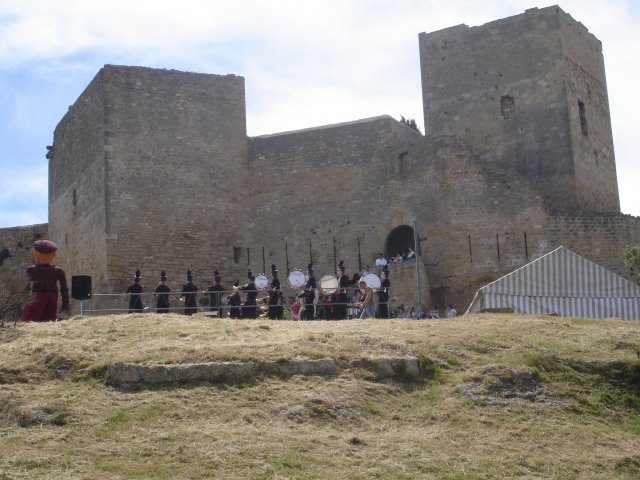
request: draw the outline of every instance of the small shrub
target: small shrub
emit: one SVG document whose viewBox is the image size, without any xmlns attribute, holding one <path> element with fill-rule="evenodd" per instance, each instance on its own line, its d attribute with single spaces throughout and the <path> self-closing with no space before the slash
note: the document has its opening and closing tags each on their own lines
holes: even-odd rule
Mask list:
<svg viewBox="0 0 640 480">
<path fill-rule="evenodd" d="M 419 370 L 424 376 L 431 380 L 437 381 L 441 379 L 443 374 L 441 366 L 436 362 L 422 354 L 419 354 L 418 358 L 418 362 Z"/>
</svg>

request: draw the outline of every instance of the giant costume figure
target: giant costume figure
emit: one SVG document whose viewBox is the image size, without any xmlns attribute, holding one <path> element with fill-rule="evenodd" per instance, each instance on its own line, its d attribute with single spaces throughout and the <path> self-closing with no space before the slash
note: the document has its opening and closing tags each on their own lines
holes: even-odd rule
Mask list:
<svg viewBox="0 0 640 480">
<path fill-rule="evenodd" d="M 51 264 L 57 253 L 57 244 L 47 240 L 39 240 L 33 243 L 32 255 L 37 263 L 28 267 L 26 271 L 32 294 L 23 311 L 22 320 L 27 321 L 48 321 L 55 320 L 57 316 L 57 307 L 58 293 L 60 292 L 62 300 L 61 305 L 61 311 L 69 311 L 69 292 L 65 272 L 60 268 Z"/>
</svg>

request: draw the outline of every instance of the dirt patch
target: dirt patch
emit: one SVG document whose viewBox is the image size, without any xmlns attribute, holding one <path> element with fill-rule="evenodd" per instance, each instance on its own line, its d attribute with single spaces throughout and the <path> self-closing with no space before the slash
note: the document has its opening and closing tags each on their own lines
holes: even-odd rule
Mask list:
<svg viewBox="0 0 640 480">
<path fill-rule="evenodd" d="M 552 397 L 545 386 L 541 384 L 536 373 L 528 370 L 519 370 L 506 366 L 492 366 L 481 367 L 470 381 L 457 385 L 458 392 L 464 396 L 475 400 L 484 405 L 491 406 L 506 406 L 514 404 L 533 404 L 546 408 L 564 408 L 567 404 Z"/>
</svg>

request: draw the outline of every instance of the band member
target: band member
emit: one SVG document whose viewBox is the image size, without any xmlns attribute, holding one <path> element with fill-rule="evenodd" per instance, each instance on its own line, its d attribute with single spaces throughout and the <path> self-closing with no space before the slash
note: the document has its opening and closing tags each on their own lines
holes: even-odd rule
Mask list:
<svg viewBox="0 0 640 480">
<path fill-rule="evenodd" d="M 284 309 L 282 302 L 282 293 L 280 288 L 281 286 L 278 276 L 278 272 L 275 264 L 271 264 L 272 279 L 270 285 L 269 297 L 268 318 L 271 319 L 283 319 Z"/>
<path fill-rule="evenodd" d="M 224 292 L 224 288 L 220 285 L 221 277 L 218 270 L 215 269 L 213 279 L 214 277 L 214 284 L 210 286 L 207 291 L 209 295 L 210 299 L 210 311 L 215 312 L 220 319 L 223 315 L 222 298 L 222 292 Z"/>
<path fill-rule="evenodd" d="M 197 293 L 199 289 L 195 284 L 193 284 L 192 272 L 190 269 L 187 271 L 186 282 L 182 287 L 182 296 L 184 300 L 184 314 L 190 316 L 197 313 L 197 306 L 196 301 Z"/>
<path fill-rule="evenodd" d="M 249 282 L 241 288 L 245 295 L 245 301 L 244 301 L 241 313 L 243 318 L 257 318 L 257 312 L 256 301 L 258 293 L 258 290 L 255 284 L 255 276 L 248 270 L 248 278 Z"/>
<path fill-rule="evenodd" d="M 141 278 L 141 274 L 140 270 L 136 270 L 134 279 L 134 283 L 129 285 L 124 293 L 130 294 L 129 295 L 128 313 L 141 313 L 144 307 L 143 306 L 140 294 L 144 292 L 144 287 L 140 284 Z"/>
<path fill-rule="evenodd" d="M 315 305 L 317 302 L 317 293 L 318 295 L 316 280 L 314 274 L 313 264 L 309 263 L 307 269 L 308 278 L 304 288 L 305 295 L 305 302 L 304 319 L 309 320 L 313 320 L 316 314 Z"/>
<path fill-rule="evenodd" d="M 227 303 L 230 307 L 229 311 L 230 317 L 236 319 L 241 318 L 241 297 L 239 289 L 239 283 L 237 280 L 233 285 L 233 293 L 228 297 Z"/>
<path fill-rule="evenodd" d="M 338 279 L 338 288 L 334 304 L 334 316 L 336 320 L 342 320 L 347 318 L 348 289 L 350 281 L 347 275 L 345 275 L 345 270 L 344 261 L 341 260 L 338 265 L 336 272 Z"/>
<path fill-rule="evenodd" d="M 166 272 L 163 270 L 160 275 L 160 284 L 156 287 L 155 292 L 157 300 L 156 303 L 156 313 L 169 313 L 170 309 L 169 296 L 171 289 L 166 283 L 167 279 Z"/>
<path fill-rule="evenodd" d="M 22 320 L 27 321 L 48 321 L 55 320 L 57 315 L 58 286 L 62 298 L 61 311 L 69 312 L 69 292 L 65 272 L 60 268 L 51 264 L 57 254 L 57 245 L 49 240 L 38 240 L 33 243 L 32 254 L 36 263 L 28 267 L 26 272 L 30 285 L 32 294 L 23 311 Z"/>
<path fill-rule="evenodd" d="M 389 272 L 388 268 L 383 268 L 380 274 L 381 282 L 381 286 L 378 293 L 379 302 L 378 309 L 378 314 L 379 318 L 384 319 L 389 319 L 389 290 L 391 285 L 389 278 Z"/>
</svg>

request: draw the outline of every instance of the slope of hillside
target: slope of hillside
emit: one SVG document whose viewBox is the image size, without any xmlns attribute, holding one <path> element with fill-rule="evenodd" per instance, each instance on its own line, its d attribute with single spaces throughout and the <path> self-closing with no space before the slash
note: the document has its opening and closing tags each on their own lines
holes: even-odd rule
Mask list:
<svg viewBox="0 0 640 480">
<path fill-rule="evenodd" d="M 59 323 L 10 325 L 0 328 L 0 479 L 37 478 L 214 478 L 315 479 L 424 478 L 457 479 L 521 478 L 630 479 L 640 478 L 640 323 L 510 315 L 477 315 L 448 320 L 410 320 L 319 322 L 213 320 L 200 315 L 192 317 L 147 314 L 76 318 Z M 107 368 L 116 361 L 149 365 L 237 361 L 265 362 L 299 358 L 336 360 L 337 372 L 329 375 L 290 375 L 261 373 L 242 382 L 141 385 L 134 389 L 112 386 Z M 422 370 L 416 375 L 399 371 L 391 378 L 380 379 L 371 369 L 357 367 L 358 360 L 416 356 Z"/>
</svg>

